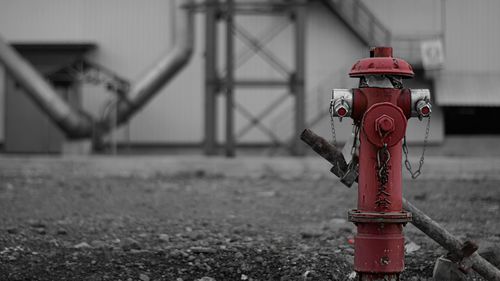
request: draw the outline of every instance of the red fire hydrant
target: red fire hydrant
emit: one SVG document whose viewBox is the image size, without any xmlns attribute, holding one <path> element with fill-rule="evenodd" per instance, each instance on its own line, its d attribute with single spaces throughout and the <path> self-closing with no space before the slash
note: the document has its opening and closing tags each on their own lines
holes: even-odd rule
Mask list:
<svg viewBox="0 0 500 281">
<path fill-rule="evenodd" d="M 353 151 L 358 151 L 359 157 L 358 202 L 357 209 L 349 211 L 349 220 L 356 224 L 357 232 L 355 239 L 355 257 L 354 266 L 360 280 L 399 280 L 399 274 L 404 270 L 404 247 L 403 226 L 411 220 L 411 214 L 402 209 L 402 147 L 408 119 L 412 117 L 429 117 L 431 110 L 429 89 L 404 89 L 402 82 L 403 78 L 410 78 L 414 76 L 412 68 L 406 61 L 392 57 L 392 47 L 377 47 L 370 50 L 370 58 L 361 59 L 352 68 L 349 75 L 360 79 L 359 89 L 335 89 L 333 93 L 332 106 L 332 114 L 341 118 L 351 116 L 359 134 L 359 146 L 353 147 Z"/>
</svg>

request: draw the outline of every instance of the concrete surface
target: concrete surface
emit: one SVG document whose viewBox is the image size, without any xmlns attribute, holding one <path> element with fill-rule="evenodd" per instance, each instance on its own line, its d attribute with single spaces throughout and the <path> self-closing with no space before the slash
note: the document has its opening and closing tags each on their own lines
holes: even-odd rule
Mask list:
<svg viewBox="0 0 500 281">
<path fill-rule="evenodd" d="M 264 176 L 276 176 L 285 178 L 311 177 L 315 178 L 330 177 L 334 180 L 338 180 L 329 171 L 331 165 L 317 155 L 303 158 L 285 157 L 253 157 L 249 156 L 230 159 L 221 157 L 187 156 L 72 156 L 57 157 L 53 156 L 17 156 L 1 155 L 0 160 L 0 168 L 4 174 L 37 174 L 44 175 L 56 172 L 75 175 L 112 176 L 125 176 L 129 175 L 146 177 L 157 174 L 167 175 L 203 173 L 211 175 L 222 175 L 230 177 L 243 177 L 260 178 Z M 450 180 L 464 179 L 469 180 L 473 179 L 482 180 L 500 180 L 500 157 L 462 157 L 426 156 L 423 170 L 421 176 L 417 179 Z M 410 160 L 414 167 L 418 166 L 418 158 L 412 156 Z M 403 174 L 405 178 L 409 178 L 409 174 L 404 169 Z"/>
</svg>

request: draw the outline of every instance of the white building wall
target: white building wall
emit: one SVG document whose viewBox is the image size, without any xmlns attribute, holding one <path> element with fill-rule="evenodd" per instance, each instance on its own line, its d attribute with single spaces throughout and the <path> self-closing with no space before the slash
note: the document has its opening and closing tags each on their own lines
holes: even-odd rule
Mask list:
<svg viewBox="0 0 500 281">
<path fill-rule="evenodd" d="M 115 71 L 122 76 L 134 82 L 159 58 L 169 51 L 173 44 L 175 1 L 159 0 L 140 1 L 136 0 L 38 0 L 0 0 L 0 34 L 12 42 L 95 42 L 99 48 L 89 55 L 89 59 Z M 204 17 L 199 13 L 196 18 L 196 47 L 193 57 L 188 66 L 147 105 L 130 123 L 127 137 L 123 128 L 118 133 L 119 140 L 124 141 L 129 138 L 132 143 L 200 143 L 203 139 L 203 129 L 204 75 L 203 71 L 204 33 Z M 357 86 L 357 79 L 348 78 L 347 72 L 356 60 L 367 56 L 367 49 L 348 28 L 319 2 L 308 5 L 306 56 L 307 117 L 311 120 L 327 108 L 332 88 L 348 88 Z M 285 102 L 263 122 L 283 141 L 293 137 L 293 99 L 289 96 Z M 287 89 L 269 90 L 247 90 L 237 89 L 235 100 L 256 114 Z M 293 26 L 287 26 L 283 32 L 266 46 L 292 69 L 293 65 Z M 266 64 L 257 54 L 238 69 L 236 76 L 242 78 L 281 78 L 280 74 Z M 271 17 L 239 16 L 236 21 L 257 37 L 273 27 L 287 21 L 287 18 Z M 87 85 L 82 88 L 84 107 L 97 116 L 102 110 L 103 105 L 110 97 L 103 88 Z M 257 129 L 254 129 L 238 141 L 243 142 L 268 142 L 268 138 Z M 324 116 L 314 129 L 324 136 L 330 136 L 329 119 Z M 345 121 L 337 125 L 339 141 L 343 141 L 350 133 L 350 122 Z M 418 25 L 423 33 L 437 28 L 439 21 L 434 14 L 424 24 Z M 236 132 L 248 123 L 241 114 L 236 113 Z M 221 109 L 219 119 L 219 140 L 223 140 L 224 115 Z M 424 1 L 426 6 L 420 9 L 435 9 L 437 1 Z M 3 112 L 0 116 L 0 141 L 3 140 Z M 2 104 L 4 87 L 0 84 L 0 111 L 4 110 Z M 240 40 L 235 40 L 238 52 L 245 47 Z M 223 47 L 224 29 L 221 25 L 220 42 Z M 224 50 L 222 46 L 220 53 L 222 69 Z M 219 105 L 223 110 L 224 100 L 220 97 Z M 395 25 L 398 29 L 411 28 L 410 23 L 407 27 Z M 397 21 L 397 16 L 386 20 Z"/>
<path fill-rule="evenodd" d="M 442 31 L 444 32 L 445 61 L 444 70 L 452 72 L 500 72 L 500 54 L 498 50 L 500 46 L 500 33 L 498 29 L 500 22 L 498 15 L 500 11 L 500 1 L 492 0 L 471 1 L 467 0 L 423 0 L 419 1 L 407 0 L 380 0 L 374 1 L 362 0 L 370 9 L 396 36 L 401 35 L 418 37 L 419 35 L 436 34 Z"/>
<path fill-rule="evenodd" d="M 404 35 L 417 37 L 421 35 L 443 32 L 444 36 L 443 44 L 445 61 L 442 70 L 434 74 L 437 100 L 441 105 L 500 106 L 500 95 L 495 82 L 500 79 L 500 33 L 497 29 L 500 25 L 500 1 L 494 0 L 471 1 L 467 0 L 423 0 L 419 1 L 405 0 L 380 0 L 376 1 L 362 0 L 376 16 L 397 35 Z"/>
<path fill-rule="evenodd" d="M 173 1 L 157 0 L 140 1 L 136 0 L 42 0 L 38 1 L 24 0 L 0 0 L 0 34 L 12 42 L 96 42 L 99 48 L 89 55 L 90 59 L 133 81 L 137 80 L 155 61 L 169 50 L 173 41 L 174 6 Z M 197 15 L 196 49 L 190 64 L 143 109 L 130 123 L 130 141 L 137 143 L 200 143 L 203 137 L 203 78 L 204 20 L 203 15 Z M 352 63 L 358 58 L 366 56 L 366 49 L 346 27 L 320 4 L 310 5 L 307 27 L 307 65 L 306 72 L 308 95 L 308 116 L 312 118 L 317 110 L 327 107 L 332 87 L 352 87 L 356 81 L 347 78 L 347 72 Z M 264 122 L 274 130 L 284 139 L 291 137 L 293 109 L 290 98 L 285 105 Z M 248 107 L 255 114 L 278 95 L 277 91 L 264 91 L 249 93 L 239 90 L 237 94 L 237 101 Z M 293 27 L 289 27 L 269 44 L 270 48 L 292 67 L 293 47 Z M 97 115 L 102 109 L 102 104 L 110 97 L 103 89 L 93 86 L 84 86 L 83 91 L 83 102 L 86 109 Z M 267 77 L 276 76 L 275 72 L 265 65 L 258 56 L 254 57 L 237 72 L 240 77 L 250 77 L 258 74 Z M 237 20 L 254 34 L 259 34 L 280 19 L 264 20 L 258 17 L 242 18 Z M 264 142 L 268 139 L 256 130 L 252 130 L 242 141 Z M 247 122 L 237 113 L 237 125 L 240 129 Z M 330 131 L 326 123 L 318 127 L 325 135 Z M 122 129 L 119 134 L 121 141 L 126 138 Z M 220 126 L 225 121 L 221 113 Z M 3 123 L 3 114 L 0 114 L 0 123 Z M 218 132 L 222 137 L 222 125 Z"/>
</svg>

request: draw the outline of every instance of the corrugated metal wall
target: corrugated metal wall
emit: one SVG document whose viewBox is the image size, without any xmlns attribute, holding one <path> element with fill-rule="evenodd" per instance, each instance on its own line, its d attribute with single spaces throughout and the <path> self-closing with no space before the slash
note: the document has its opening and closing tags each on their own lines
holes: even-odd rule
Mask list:
<svg viewBox="0 0 500 281">
<path fill-rule="evenodd" d="M 91 59 L 134 81 L 171 47 L 173 32 L 173 0 L 150 0 L 146 1 L 132 0 L 0 0 L 0 33 L 10 41 L 40 42 L 55 41 L 91 41 L 98 44 L 98 50 L 90 55 Z M 203 71 L 204 25 L 203 15 L 197 15 L 196 47 L 193 58 L 187 68 L 133 119 L 130 124 L 130 140 L 135 143 L 200 143 L 203 136 Z M 348 70 L 356 60 L 367 55 L 367 49 L 344 25 L 319 3 L 313 3 L 308 8 L 309 17 L 307 25 L 307 65 L 306 69 L 308 110 L 307 115 L 312 118 L 321 110 L 328 106 L 331 88 L 348 88 L 356 85 L 357 81 L 347 77 Z M 290 100 L 264 122 L 284 139 L 291 137 L 293 113 Z M 237 90 L 236 99 L 256 113 L 283 91 L 270 90 L 255 92 Z M 288 27 L 283 33 L 270 43 L 269 48 L 286 61 L 290 61 L 293 50 L 292 28 Z M 109 97 L 103 89 L 86 85 L 83 90 L 84 107 L 97 114 L 103 109 L 99 106 Z M 239 77 L 251 77 L 255 75 L 274 76 L 277 74 L 256 56 L 238 70 Z M 279 19 L 264 20 L 260 16 L 236 19 L 256 36 L 269 27 L 279 23 Z M 435 28 L 434 15 L 435 1 L 430 1 L 420 9 L 432 10 L 430 19 L 424 21 L 428 28 Z M 243 141 L 261 142 L 269 140 L 255 129 Z M 338 130 L 340 141 L 350 135 L 350 122 L 343 122 Z M 329 120 L 325 118 L 315 128 L 326 137 L 330 134 Z M 247 123 L 241 115 L 237 115 L 236 125 L 240 128 Z M 120 139 L 125 140 L 124 130 L 120 131 Z M 222 126 L 224 117 L 222 113 L 219 121 Z M 389 7 L 389 0 L 385 0 L 385 7 Z M 223 132 L 219 130 L 221 140 Z M 0 113 L 0 123 L 3 117 Z"/>
<path fill-rule="evenodd" d="M 498 29 L 500 25 L 500 1 L 494 0 L 471 1 L 467 0 L 424 0 L 420 1 L 402 0 L 386 0 L 372 1 L 364 0 L 365 4 L 397 35 L 403 35 L 407 37 L 418 37 L 426 34 L 444 32 L 444 48 L 445 62 L 442 70 L 435 74 L 435 80 L 437 100 L 442 105 L 463 105 L 500 106 L 500 95 L 494 81 L 500 81 L 500 33 Z"/>
<path fill-rule="evenodd" d="M 500 33 L 499 29 L 500 25 L 500 1 L 494 0 L 471 1 L 465 0 L 456 0 L 452 1 L 446 1 L 446 16 L 445 39 L 446 61 L 445 70 L 452 72 L 497 72 L 500 79 Z"/>
</svg>

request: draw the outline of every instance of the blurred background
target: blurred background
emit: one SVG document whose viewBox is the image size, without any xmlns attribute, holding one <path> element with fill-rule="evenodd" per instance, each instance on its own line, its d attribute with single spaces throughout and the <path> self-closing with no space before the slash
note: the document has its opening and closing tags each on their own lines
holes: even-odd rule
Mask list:
<svg viewBox="0 0 500 281">
<path fill-rule="evenodd" d="M 234 155 L 236 150 L 266 148 L 263 153 L 303 155 L 306 149 L 298 143 L 297 135 L 308 126 L 327 138 L 331 135 L 328 108 L 332 88 L 356 88 L 358 80 L 347 77 L 351 67 L 358 59 L 369 56 L 369 46 L 393 46 L 395 56 L 411 62 L 416 74 L 414 79 L 405 81 L 405 88 L 430 88 L 434 105 L 429 142 L 439 146 L 450 140 L 458 147 L 457 136 L 484 137 L 492 144 L 500 131 L 500 123 L 494 121 L 499 111 L 500 95 L 496 81 L 500 79 L 500 34 L 494 30 L 500 25 L 498 1 L 394 0 L 238 1 L 201 1 L 71 0 L 0 0 L 0 35 L 3 39 L 2 62 L 7 67 L 0 67 L 0 139 L 2 152 L 9 153 L 137 153 L 193 151 L 200 154 L 219 154 Z M 425 134 L 425 122 L 411 119 L 408 134 L 410 144 L 421 145 Z M 351 134 L 350 119 L 336 125 L 338 142 L 344 142 Z M 34 76 L 42 77 L 51 87 L 28 85 L 40 83 Z M 26 71 L 18 58 L 22 58 L 35 72 Z"/>
<path fill-rule="evenodd" d="M 415 182 L 404 170 L 404 196 L 460 238 L 476 241 L 500 264 L 500 124 L 497 120 L 500 112 L 500 0 L 437 0 L 0 0 L 0 229 L 0 280 L 199 280 L 353 280 L 355 225 L 347 221 L 347 210 L 356 205 L 356 189 L 347 189 L 330 171 L 331 165 L 298 140 L 301 132 L 307 127 L 328 140 L 334 140 L 329 112 L 332 89 L 358 88 L 358 79 L 348 78 L 352 66 L 360 59 L 369 57 L 370 46 L 392 46 L 395 56 L 411 63 L 416 77 L 404 80 L 405 88 L 430 89 L 433 108 L 427 141 L 427 120 L 410 119 L 407 131 L 411 163 L 418 172 L 426 159 L 422 174 Z M 407 269 L 401 277 L 405 280 L 432 280 L 435 259 L 447 253 L 410 223 L 405 228 Z M 352 136 L 352 120 L 335 118 L 333 126 L 338 144 L 343 145 Z M 469 275 L 469 280 L 484 280 Z"/>
</svg>

